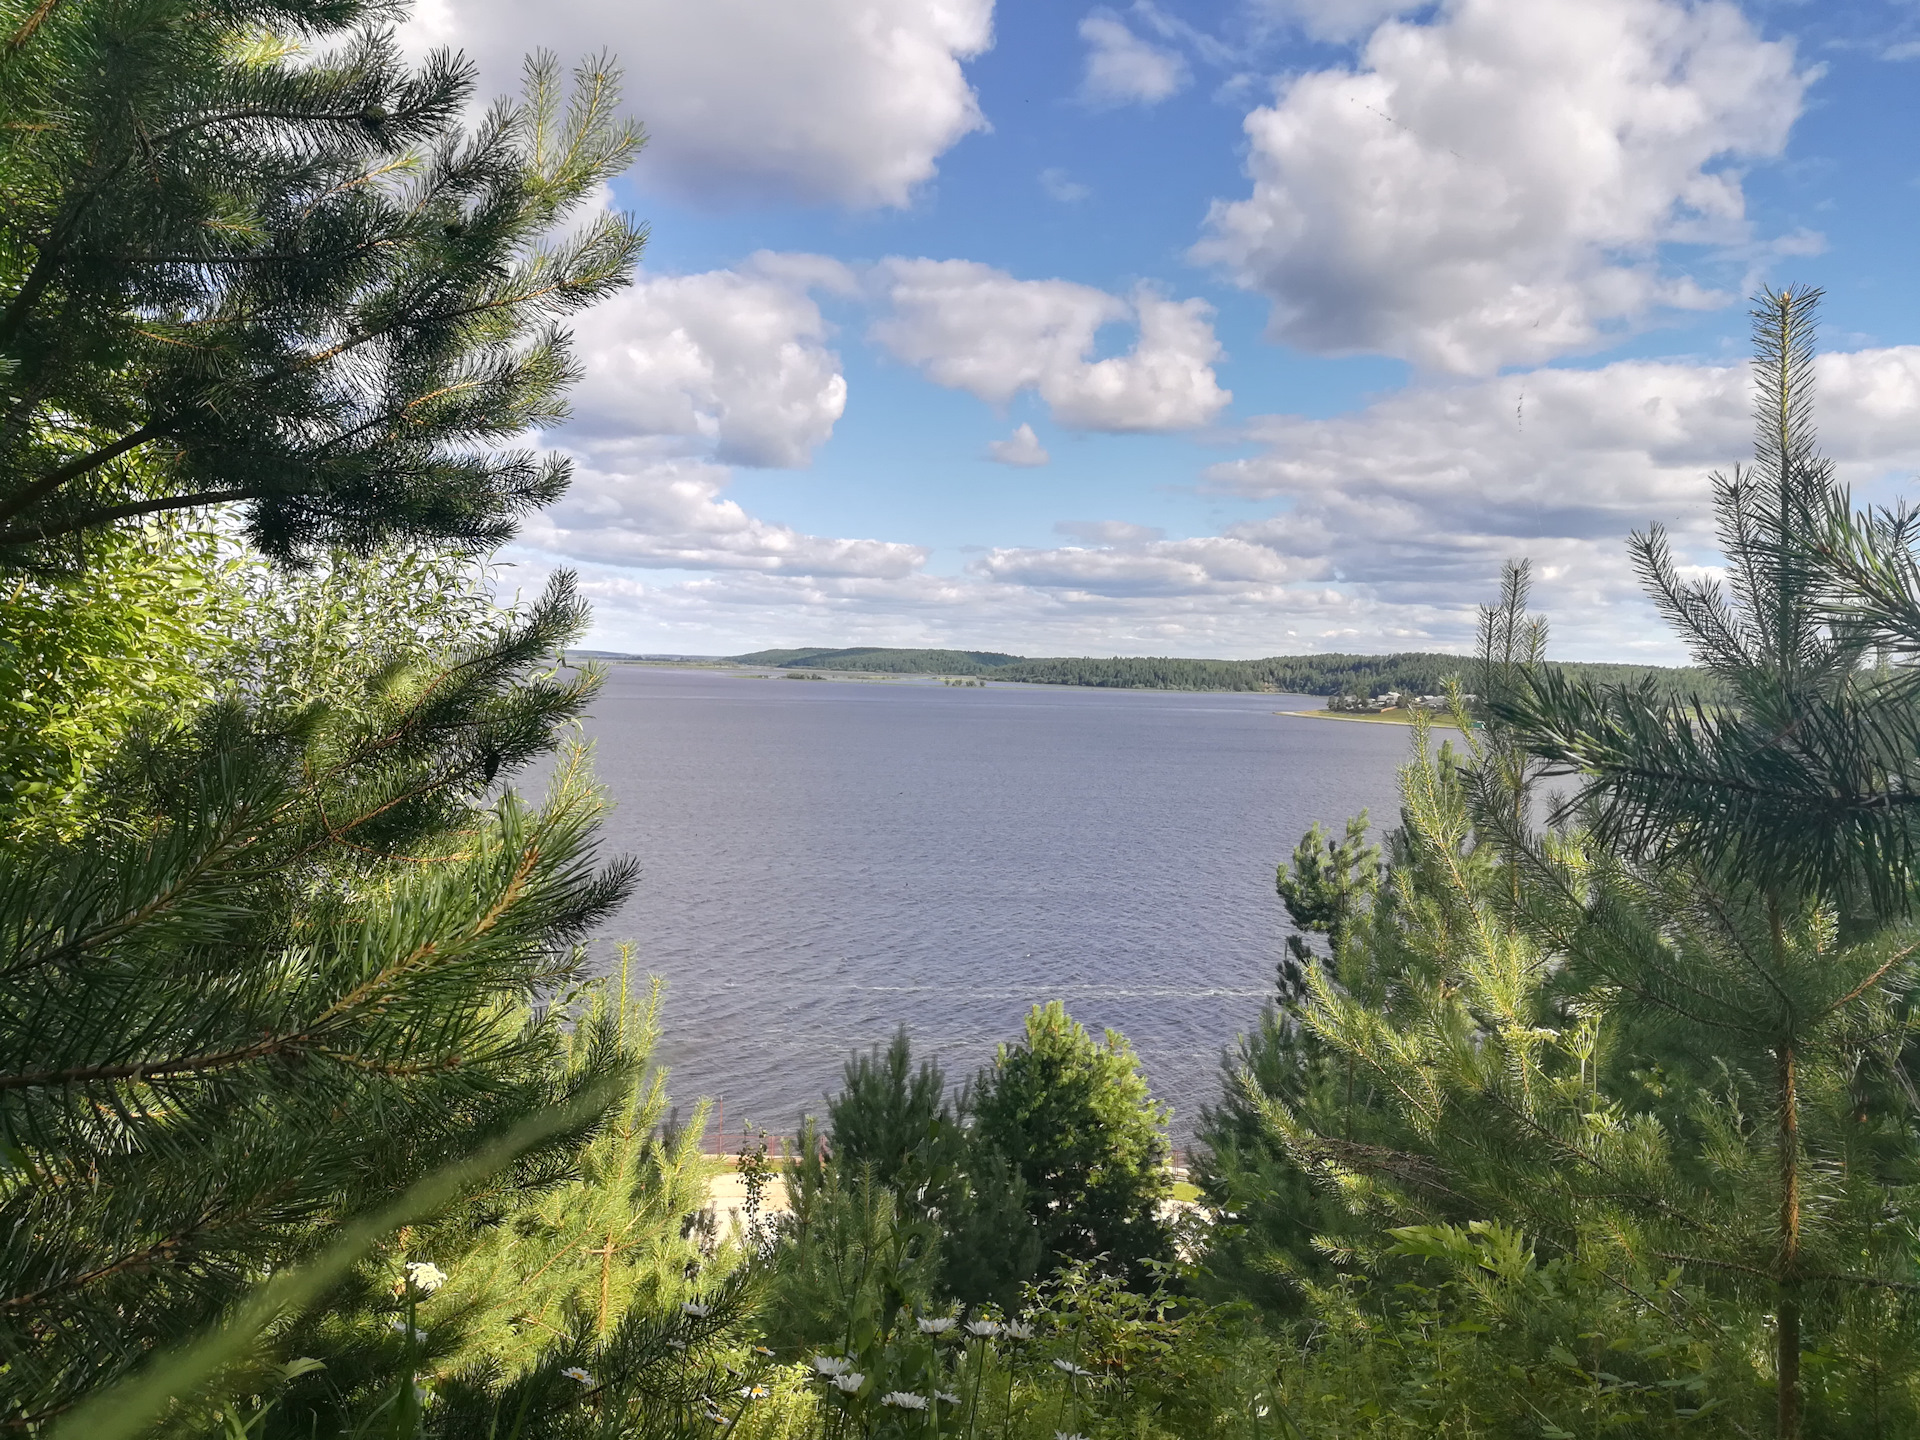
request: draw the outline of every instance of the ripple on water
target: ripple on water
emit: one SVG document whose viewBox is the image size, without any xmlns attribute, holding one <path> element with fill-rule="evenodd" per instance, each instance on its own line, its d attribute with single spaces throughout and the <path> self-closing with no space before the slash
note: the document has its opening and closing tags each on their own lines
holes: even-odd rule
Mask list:
<svg viewBox="0 0 1920 1440">
<path fill-rule="evenodd" d="M 640 887 L 594 948 L 610 961 L 615 940 L 633 940 L 640 963 L 669 982 L 662 1056 L 682 1105 L 702 1095 L 724 1099 L 730 1132 L 742 1118 L 788 1130 L 834 1086 L 848 1051 L 885 1040 L 899 1022 L 956 1077 L 987 1060 L 1032 1004 L 1058 997 L 1081 1022 L 1126 1033 L 1184 1138 L 1199 1106 L 1217 1095 L 1219 1050 L 1257 1019 L 1286 930 L 1273 872 L 1314 819 L 1333 826 L 1364 806 L 1390 818 L 1406 730 L 1275 716 L 1321 702 L 1281 696 L 1175 694 L 1003 686 L 961 690 L 924 682 L 781 684 L 706 672 L 615 666 L 588 722 L 597 771 L 615 804 L 606 831 L 609 848 L 640 860 Z"/>
</svg>

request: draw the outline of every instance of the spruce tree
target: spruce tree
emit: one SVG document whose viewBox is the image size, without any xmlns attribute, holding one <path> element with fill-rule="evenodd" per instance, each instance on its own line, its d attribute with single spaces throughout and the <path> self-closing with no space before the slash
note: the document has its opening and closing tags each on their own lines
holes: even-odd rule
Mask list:
<svg viewBox="0 0 1920 1440">
<path fill-rule="evenodd" d="M 0 0 L 0 564 L 85 564 L 84 535 L 169 511 L 231 505 L 254 546 L 285 561 L 332 546 L 364 551 L 387 539 L 437 539 L 484 551 L 512 534 L 516 517 L 557 497 L 568 479 L 565 461 L 502 446 L 561 417 L 574 370 L 559 321 L 627 282 L 644 234 L 623 216 L 599 215 L 561 235 L 602 182 L 627 166 L 639 132 L 615 118 L 617 74 L 605 60 L 582 67 L 569 103 L 551 56 L 531 62 L 524 101 L 494 104 L 463 134 L 473 69 L 442 52 L 413 70 L 379 27 L 397 12 L 373 0 Z"/>
</svg>

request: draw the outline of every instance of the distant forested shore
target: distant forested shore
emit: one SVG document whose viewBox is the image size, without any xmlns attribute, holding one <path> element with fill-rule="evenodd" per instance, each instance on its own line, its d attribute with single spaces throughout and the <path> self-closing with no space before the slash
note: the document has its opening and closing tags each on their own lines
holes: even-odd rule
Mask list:
<svg viewBox="0 0 1920 1440">
<path fill-rule="evenodd" d="M 1465 675 L 1472 662 L 1467 656 L 1413 651 L 1386 655 L 1313 654 L 1238 661 L 1163 657 L 1075 657 L 1031 658 L 997 652 L 869 647 L 769 649 L 726 658 L 736 663 L 796 669 L 981 676 L 1007 681 L 1098 687 L 1207 691 L 1247 691 L 1321 695 L 1441 692 L 1449 677 Z M 1707 673 L 1693 668 L 1601 663 L 1550 662 L 1548 667 L 1574 679 L 1604 685 L 1636 682 L 1650 676 L 1662 692 L 1714 697 L 1716 687 Z"/>
</svg>

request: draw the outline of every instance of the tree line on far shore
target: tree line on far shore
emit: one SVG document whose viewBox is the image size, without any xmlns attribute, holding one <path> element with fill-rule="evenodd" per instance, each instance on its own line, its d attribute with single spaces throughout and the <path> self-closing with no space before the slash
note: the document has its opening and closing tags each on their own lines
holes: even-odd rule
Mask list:
<svg viewBox="0 0 1920 1440">
<path fill-rule="evenodd" d="M 727 658 L 737 663 L 798 669 L 975 676 L 1028 683 L 1113 688 L 1291 693 L 1317 696 L 1442 693 L 1448 680 L 1464 675 L 1473 663 L 1471 657 L 1433 652 L 1410 652 L 1376 655 L 1334 653 L 1271 657 L 1244 661 L 1164 657 L 1022 657 L 1002 653 L 909 648 L 853 647 L 840 649 L 770 649 Z M 1548 661 L 1546 666 L 1571 681 L 1606 685 L 1650 683 L 1662 697 L 1695 696 L 1714 703 L 1722 698 L 1716 678 L 1702 668 Z"/>
</svg>

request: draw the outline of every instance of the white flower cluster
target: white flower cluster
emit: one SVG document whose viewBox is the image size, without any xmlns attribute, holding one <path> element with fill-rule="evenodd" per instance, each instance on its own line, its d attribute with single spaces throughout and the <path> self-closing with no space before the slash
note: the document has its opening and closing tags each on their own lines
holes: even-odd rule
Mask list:
<svg viewBox="0 0 1920 1440">
<path fill-rule="evenodd" d="M 448 1278 L 447 1274 L 437 1266 L 429 1262 L 409 1262 L 405 1268 L 408 1283 L 423 1293 L 432 1294 L 444 1285 Z"/>
<path fill-rule="evenodd" d="M 911 1392 L 893 1391 L 882 1397 L 881 1403 L 886 1406 L 915 1411 L 925 1411 L 928 1402 L 925 1397 Z"/>
</svg>

